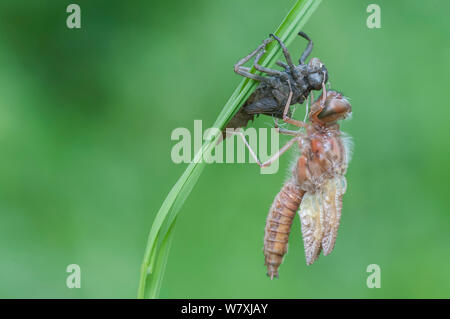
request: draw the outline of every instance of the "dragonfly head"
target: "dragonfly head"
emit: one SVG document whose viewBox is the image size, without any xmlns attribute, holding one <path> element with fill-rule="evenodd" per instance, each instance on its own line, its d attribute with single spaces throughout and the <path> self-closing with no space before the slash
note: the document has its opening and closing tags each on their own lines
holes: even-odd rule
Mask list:
<svg viewBox="0 0 450 319">
<path fill-rule="evenodd" d="M 316 116 L 321 122 L 326 123 L 334 123 L 340 120 L 347 118 L 351 114 L 352 110 L 350 102 L 340 93 L 335 91 L 328 91 L 327 96 L 325 100 L 324 107 L 321 112 Z"/>
</svg>

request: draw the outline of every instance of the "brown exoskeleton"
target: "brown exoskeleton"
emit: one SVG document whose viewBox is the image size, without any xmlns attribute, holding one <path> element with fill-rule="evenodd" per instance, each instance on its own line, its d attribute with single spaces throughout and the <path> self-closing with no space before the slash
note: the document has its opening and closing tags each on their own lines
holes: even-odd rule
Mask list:
<svg viewBox="0 0 450 319">
<path fill-rule="evenodd" d="M 265 228 L 264 247 L 265 263 L 267 267 L 267 273 L 270 278 L 278 277 L 278 269 L 287 250 L 287 242 L 295 212 L 299 210 L 307 266 L 311 265 L 319 256 L 321 250 L 326 256 L 333 250 L 340 221 L 342 205 L 342 198 L 346 190 L 346 182 L 345 175 L 349 158 L 350 140 L 342 135 L 337 121 L 345 118 L 351 114 L 351 106 L 348 100 L 336 91 L 326 91 L 324 84 L 322 95 L 313 103 L 309 115 L 309 123 L 295 120 L 287 116 L 289 105 L 289 99 L 293 96 L 291 92 L 283 114 L 283 121 L 304 129 L 296 131 L 287 130 L 276 127 L 279 133 L 294 136 L 291 140 L 266 162 L 261 163 L 251 149 L 241 131 L 235 133 L 242 137 L 252 156 L 261 167 L 268 166 L 295 144 L 299 147 L 301 154 L 294 164 L 292 170 L 292 176 L 286 181 L 281 190 L 277 195 L 270 209 Z"/>
<path fill-rule="evenodd" d="M 234 67 L 236 73 L 243 76 L 261 82 L 257 88 L 248 99 L 227 125 L 226 128 L 236 128 L 245 127 L 249 121 L 254 119 L 255 115 L 262 114 L 270 115 L 277 118 L 281 118 L 290 93 L 289 105 L 291 105 L 304 102 L 312 90 L 321 90 L 322 84 L 327 82 L 328 78 L 328 71 L 318 58 L 312 58 L 306 65 L 305 61 L 312 51 L 313 47 L 313 41 L 304 33 L 299 31 L 299 35 L 308 40 L 308 45 L 299 60 L 299 65 L 294 65 L 291 57 L 284 43 L 276 36 L 272 34 L 254 51 L 239 61 Z M 265 52 L 266 45 L 274 40 L 278 41 L 282 49 L 287 64 L 278 60 L 277 64 L 285 69 L 283 71 L 271 69 L 264 67 L 259 64 L 259 60 Z M 249 68 L 242 66 L 255 56 L 253 67 L 257 70 L 268 75 L 266 76 L 251 73 Z"/>
</svg>

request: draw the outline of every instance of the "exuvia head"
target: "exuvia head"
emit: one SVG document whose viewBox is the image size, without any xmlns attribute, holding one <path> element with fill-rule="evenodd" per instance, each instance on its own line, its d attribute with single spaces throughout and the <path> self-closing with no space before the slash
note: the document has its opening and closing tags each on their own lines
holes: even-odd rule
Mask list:
<svg viewBox="0 0 450 319">
<path fill-rule="evenodd" d="M 313 89 L 318 90 L 322 88 L 322 84 L 327 82 L 328 80 L 328 74 L 327 70 L 322 62 L 317 58 L 313 58 L 309 61 L 307 69 L 308 74 L 307 76 L 308 82 Z"/>
<path fill-rule="evenodd" d="M 330 124 L 346 118 L 350 116 L 352 111 L 351 105 L 349 101 L 340 93 L 335 91 L 328 91 L 324 104 L 323 108 L 317 116 L 317 118 L 321 123 L 326 124 Z M 321 101 L 321 97 L 317 102 Z"/>
<path fill-rule="evenodd" d="M 295 69 L 294 73 L 294 77 L 300 78 L 297 74 L 301 73 L 309 85 L 310 88 L 314 90 L 320 90 L 323 83 L 327 83 L 328 79 L 328 72 L 326 68 L 322 62 L 317 58 L 311 58 L 309 62 L 306 65 L 306 60 L 311 53 L 313 49 L 313 42 L 304 32 L 300 31 L 298 35 L 309 41 L 305 50 L 302 54 L 299 60 L 299 65 Z"/>
</svg>

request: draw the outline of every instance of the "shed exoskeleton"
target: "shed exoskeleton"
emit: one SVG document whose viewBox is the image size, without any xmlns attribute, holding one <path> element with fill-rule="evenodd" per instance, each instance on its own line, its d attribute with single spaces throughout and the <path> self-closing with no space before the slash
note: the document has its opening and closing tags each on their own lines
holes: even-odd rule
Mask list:
<svg viewBox="0 0 450 319">
<path fill-rule="evenodd" d="M 281 118 L 290 93 L 292 94 L 289 105 L 302 104 L 308 97 L 312 90 L 321 90 L 322 84 L 328 82 L 328 73 L 326 68 L 318 58 L 312 58 L 307 64 L 306 61 L 313 49 L 313 41 L 303 32 L 299 32 L 300 36 L 308 40 L 308 44 L 305 50 L 300 57 L 298 65 L 294 65 L 291 57 L 285 45 L 281 39 L 272 34 L 255 50 L 247 56 L 240 60 L 234 67 L 235 73 L 260 82 L 257 88 L 248 99 L 227 125 L 224 131 L 228 128 L 236 128 L 245 127 L 249 121 L 254 119 L 255 115 L 262 114 L 269 115 L 277 118 Z M 259 60 L 265 52 L 266 45 L 275 39 L 279 43 L 282 49 L 286 62 L 277 61 L 276 64 L 283 68 L 283 70 L 277 70 L 264 67 L 259 64 Z M 267 76 L 251 73 L 249 68 L 242 66 L 247 62 L 254 57 L 254 61 L 253 65 L 255 69 L 267 75 Z M 290 111 L 286 114 L 290 115 Z"/>
</svg>

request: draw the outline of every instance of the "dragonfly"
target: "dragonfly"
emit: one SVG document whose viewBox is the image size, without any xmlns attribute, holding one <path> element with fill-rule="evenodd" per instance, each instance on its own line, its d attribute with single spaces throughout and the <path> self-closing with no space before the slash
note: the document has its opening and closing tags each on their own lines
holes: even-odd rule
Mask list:
<svg viewBox="0 0 450 319">
<path fill-rule="evenodd" d="M 350 137 L 341 132 L 338 122 L 351 116 L 352 108 L 349 100 L 340 93 L 332 90 L 327 91 L 323 83 L 322 93 L 315 102 L 311 95 L 312 105 L 306 121 L 296 120 L 288 116 L 292 91 L 290 92 L 282 117 L 284 122 L 296 126 L 298 130 L 289 130 L 280 128 L 276 119 L 275 127 L 280 134 L 293 136 L 282 148 L 266 161 L 262 163 L 250 146 L 241 130 L 234 133 L 241 136 L 251 155 L 260 167 L 267 167 L 293 146 L 297 145 L 300 154 L 294 161 L 290 175 L 275 198 L 271 207 L 266 221 L 264 241 L 264 253 L 268 276 L 272 279 L 278 276 L 278 270 L 287 251 L 287 246 L 293 220 L 297 211 L 300 217 L 305 256 L 307 265 L 314 264 L 322 251 L 325 256 L 333 251 L 341 218 L 342 200 L 347 188 L 345 175 L 350 158 L 352 145 Z"/>
</svg>

